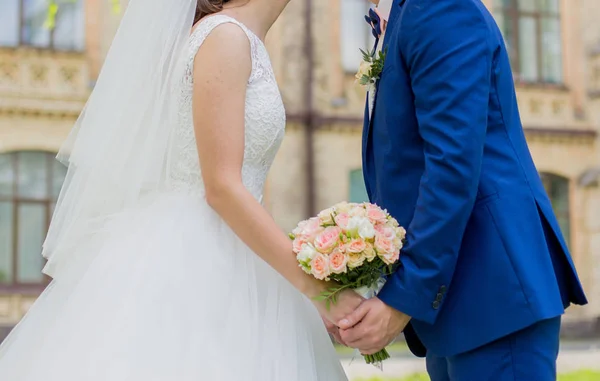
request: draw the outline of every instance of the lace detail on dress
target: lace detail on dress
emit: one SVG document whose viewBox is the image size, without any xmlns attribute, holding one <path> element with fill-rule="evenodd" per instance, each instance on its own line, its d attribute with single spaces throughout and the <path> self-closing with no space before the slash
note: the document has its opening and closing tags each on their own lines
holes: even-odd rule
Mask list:
<svg viewBox="0 0 600 381">
<path fill-rule="evenodd" d="M 186 67 L 181 89 L 179 108 L 180 121 L 173 133 L 168 171 L 168 177 L 171 188 L 196 193 L 200 195 L 204 194 L 193 123 L 192 103 L 193 87 L 193 69 L 198 49 L 214 28 L 224 23 L 232 23 L 238 25 L 248 36 L 251 47 L 252 71 L 248 82 L 245 107 L 245 147 L 242 177 L 245 186 L 257 199 L 261 200 L 266 177 L 283 138 L 285 127 L 285 111 L 266 48 L 260 39 L 246 27 L 233 18 L 222 15 L 208 17 L 200 23 L 190 36 L 186 60 Z"/>
</svg>

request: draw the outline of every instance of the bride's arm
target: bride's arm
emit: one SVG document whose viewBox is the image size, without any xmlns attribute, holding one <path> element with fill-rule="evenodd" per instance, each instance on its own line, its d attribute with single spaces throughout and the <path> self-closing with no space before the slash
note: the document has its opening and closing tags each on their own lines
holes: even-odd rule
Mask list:
<svg viewBox="0 0 600 381">
<path fill-rule="evenodd" d="M 194 67 L 194 85 L 193 104 L 195 130 L 202 173 L 206 189 L 206 197 L 209 204 L 253 251 L 268 263 L 300 291 L 309 297 L 317 296 L 324 288 L 324 283 L 306 275 L 299 267 L 292 250 L 292 243 L 285 233 L 280 229 L 270 215 L 243 185 L 241 174 L 244 152 L 245 109 L 246 89 L 252 66 L 249 40 L 243 31 L 234 24 L 224 24 L 213 30 L 200 49 Z M 345 309 L 352 309 L 360 303 L 360 297 L 353 297 L 349 292 L 344 301 Z"/>
</svg>

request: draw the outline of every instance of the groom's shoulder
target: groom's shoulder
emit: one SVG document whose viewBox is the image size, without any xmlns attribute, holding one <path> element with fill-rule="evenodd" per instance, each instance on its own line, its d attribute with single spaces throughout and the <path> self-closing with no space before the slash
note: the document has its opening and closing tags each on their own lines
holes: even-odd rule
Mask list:
<svg viewBox="0 0 600 381">
<path fill-rule="evenodd" d="M 402 32 L 409 34 L 418 33 L 424 33 L 428 34 L 435 30 L 439 33 L 449 32 L 472 33 L 480 32 L 485 30 L 484 34 L 489 34 L 489 31 L 493 29 L 494 20 L 486 7 L 480 0 L 406 0 L 403 6 L 402 27 L 401 25 Z"/>
<path fill-rule="evenodd" d="M 449 1 L 431 0 L 404 0 L 403 5 L 405 16 L 420 17 L 418 16 L 426 17 L 430 21 L 439 17 L 447 20 L 452 17 L 461 19 L 470 18 L 474 21 L 484 22 L 491 15 L 481 0 L 453 0 Z"/>
</svg>

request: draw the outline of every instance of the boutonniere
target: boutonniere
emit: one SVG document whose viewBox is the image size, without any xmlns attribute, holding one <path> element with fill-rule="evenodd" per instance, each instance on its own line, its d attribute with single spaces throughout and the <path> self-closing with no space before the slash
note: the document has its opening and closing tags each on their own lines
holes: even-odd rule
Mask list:
<svg viewBox="0 0 600 381">
<path fill-rule="evenodd" d="M 369 14 L 365 16 L 365 21 L 372 27 L 372 33 L 375 38 L 375 43 L 372 52 L 367 52 L 361 49 L 363 60 L 355 77 L 358 83 L 369 91 L 374 90 L 376 84 L 379 79 L 382 72 L 386 54 L 384 50 L 378 52 L 377 48 L 381 37 L 385 31 L 388 22 L 383 18 L 381 16 L 378 9 L 370 9 Z"/>
<path fill-rule="evenodd" d="M 378 8 L 372 9 L 372 7 L 369 11 L 368 15 L 365 15 L 365 21 L 371 26 L 373 35 L 376 39 L 380 39 L 385 32 L 387 25 L 387 19 L 383 18 Z"/>
<path fill-rule="evenodd" d="M 368 91 L 374 90 L 375 85 L 380 78 L 384 65 L 386 55 L 386 51 L 379 51 L 378 53 L 374 50 L 371 52 L 367 52 L 361 49 L 361 52 L 363 56 L 363 60 L 355 77 L 358 83 Z"/>
</svg>

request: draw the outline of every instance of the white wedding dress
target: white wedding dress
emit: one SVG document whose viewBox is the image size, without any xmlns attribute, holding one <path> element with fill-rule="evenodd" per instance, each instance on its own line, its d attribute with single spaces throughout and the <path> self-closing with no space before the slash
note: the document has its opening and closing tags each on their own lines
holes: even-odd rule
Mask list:
<svg viewBox="0 0 600 381">
<path fill-rule="evenodd" d="M 284 134 L 285 112 L 266 49 L 260 39 L 234 19 L 219 14 L 203 20 L 190 37 L 186 75 L 183 81 L 180 106 L 180 119 L 172 145 L 174 159 L 169 164 L 172 188 L 147 194 L 136 206 L 114 216 L 93 239 L 81 246 L 67 272 L 50 284 L 0 348 L 0 381 L 340 381 L 346 378 L 319 315 L 310 302 L 248 248 L 207 204 L 204 195 L 192 122 L 192 72 L 194 57 L 205 38 L 217 25 L 228 22 L 236 24 L 246 32 L 251 44 L 252 70 L 247 89 L 243 182 L 250 192 L 260 201 L 267 174 Z"/>
</svg>

